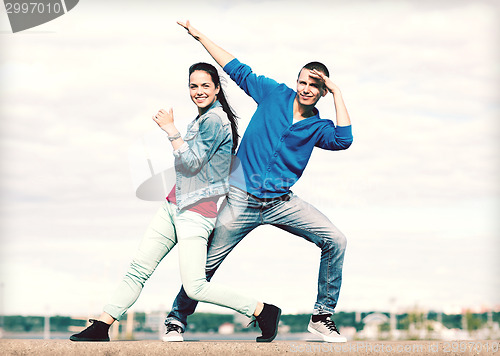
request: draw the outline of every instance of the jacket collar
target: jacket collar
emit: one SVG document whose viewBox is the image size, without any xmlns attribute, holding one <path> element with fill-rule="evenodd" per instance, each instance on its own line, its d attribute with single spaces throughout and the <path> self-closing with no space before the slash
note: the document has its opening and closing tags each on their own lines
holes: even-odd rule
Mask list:
<svg viewBox="0 0 500 356">
<path fill-rule="evenodd" d="M 222 107 L 222 106 L 218 100 L 216 100 L 209 108 L 204 114 L 200 115 L 198 115 L 197 119 L 198 119 L 203 116 L 205 115 L 211 110 L 217 107 Z"/>
</svg>

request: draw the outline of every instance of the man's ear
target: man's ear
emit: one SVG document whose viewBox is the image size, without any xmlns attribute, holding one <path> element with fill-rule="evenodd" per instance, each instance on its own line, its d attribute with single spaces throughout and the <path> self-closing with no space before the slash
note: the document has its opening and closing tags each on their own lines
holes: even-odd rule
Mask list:
<svg viewBox="0 0 500 356">
<path fill-rule="evenodd" d="M 324 84 L 322 89 L 323 91 L 324 92 L 320 95 L 323 97 L 327 95 L 328 94 L 328 90 Z"/>
</svg>

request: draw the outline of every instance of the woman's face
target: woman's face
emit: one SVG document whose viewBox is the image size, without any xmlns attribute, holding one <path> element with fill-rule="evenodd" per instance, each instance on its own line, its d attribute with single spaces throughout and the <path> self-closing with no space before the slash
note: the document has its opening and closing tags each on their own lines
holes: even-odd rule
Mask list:
<svg viewBox="0 0 500 356">
<path fill-rule="evenodd" d="M 189 89 L 190 87 L 190 95 L 193 102 L 198 106 L 199 112 L 201 114 L 208 110 L 212 104 L 217 100 L 216 96 L 219 92 L 220 89 L 218 85 L 216 88 L 209 73 L 199 70 L 193 72 L 190 76 Z"/>
</svg>

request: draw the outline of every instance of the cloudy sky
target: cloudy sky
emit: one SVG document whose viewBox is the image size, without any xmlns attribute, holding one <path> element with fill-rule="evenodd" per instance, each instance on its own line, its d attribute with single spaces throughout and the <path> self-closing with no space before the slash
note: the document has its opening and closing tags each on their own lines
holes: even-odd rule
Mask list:
<svg viewBox="0 0 500 356">
<path fill-rule="evenodd" d="M 158 109 L 172 107 L 181 132 L 197 113 L 187 94 L 187 68 L 196 61 L 213 61 L 197 42 L 190 38 L 175 21 L 190 19 L 195 26 L 256 71 L 293 87 L 300 67 L 313 59 L 326 63 L 342 91 L 353 123 L 354 144 L 343 152 L 315 151 L 303 176 L 293 191 L 325 213 L 348 237 L 343 286 L 337 311 L 403 309 L 417 307 L 454 312 L 462 309 L 500 306 L 499 251 L 499 72 L 498 23 L 500 7 L 493 1 L 307 1 L 210 1 L 172 5 L 167 2 L 97 1 L 86 0 L 62 17 L 33 29 L 12 34 L 5 11 L 0 11 L 0 190 L 0 260 L 1 308 L 5 314 L 54 314 L 96 316 L 122 277 L 144 231 L 161 202 L 139 200 L 134 193 L 141 167 L 133 153 L 138 144 L 157 139 L 159 132 L 151 117 Z M 267 225 L 252 232 L 225 261 L 214 279 L 282 307 L 284 313 L 311 312 L 315 300 L 320 251 L 314 245 Z M 139 311 L 169 309 L 180 283 L 175 249 L 159 266 L 133 309 Z M 230 81 L 225 89 L 240 118 L 242 133 L 256 105 Z M 332 99 L 329 95 L 318 104 L 323 118 L 336 118 Z M 223 308 L 202 304 L 198 311 L 227 312 Z"/>
</svg>

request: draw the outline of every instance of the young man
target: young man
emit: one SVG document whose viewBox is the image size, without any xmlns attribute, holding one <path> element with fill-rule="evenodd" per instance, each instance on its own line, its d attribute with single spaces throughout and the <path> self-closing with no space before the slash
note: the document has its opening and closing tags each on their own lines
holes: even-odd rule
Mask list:
<svg viewBox="0 0 500 356">
<path fill-rule="evenodd" d="M 308 331 L 321 336 L 326 342 L 345 342 L 346 338 L 340 335 L 331 317 L 337 304 L 341 284 L 346 238 L 330 221 L 326 216 L 291 192 L 290 188 L 301 176 L 315 146 L 329 150 L 346 150 L 352 143 L 351 122 L 339 89 L 329 78 L 328 70 L 323 64 L 316 62 L 309 63 L 300 70 L 295 91 L 266 77 L 255 75 L 249 67 L 215 44 L 188 23 L 178 23 L 187 30 L 190 35 L 200 42 L 214 59 L 245 92 L 254 99 L 258 106 L 246 130 L 237 153 L 239 161 L 230 176 L 231 189 L 221 208 L 208 252 L 206 269 L 207 279 L 211 278 L 224 259 L 245 236 L 259 225 L 271 224 L 316 244 L 321 250 L 317 300 L 308 327 Z M 187 323 L 187 316 L 193 314 L 197 303 L 189 299 L 182 288 L 166 321 L 166 332 L 163 341 L 183 341 L 182 333 Z M 330 120 L 321 119 L 315 106 L 319 99 L 329 93 L 333 94 L 337 126 Z"/>
</svg>

